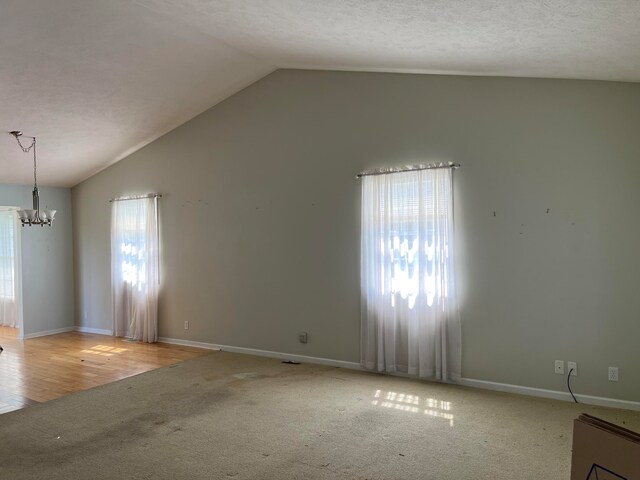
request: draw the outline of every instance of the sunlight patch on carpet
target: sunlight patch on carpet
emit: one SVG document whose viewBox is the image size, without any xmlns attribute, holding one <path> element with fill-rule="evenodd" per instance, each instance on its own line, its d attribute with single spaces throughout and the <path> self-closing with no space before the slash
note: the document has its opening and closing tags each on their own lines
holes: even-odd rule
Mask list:
<svg viewBox="0 0 640 480">
<path fill-rule="evenodd" d="M 418 395 L 414 395 L 389 391 L 375 390 L 374 399 L 371 403 L 374 406 L 393 409 L 413 413 L 422 413 L 434 417 L 448 420 L 451 427 L 454 425 L 454 417 L 452 413 L 448 413 L 452 410 L 451 402 L 430 398 L 421 399 Z"/>
</svg>

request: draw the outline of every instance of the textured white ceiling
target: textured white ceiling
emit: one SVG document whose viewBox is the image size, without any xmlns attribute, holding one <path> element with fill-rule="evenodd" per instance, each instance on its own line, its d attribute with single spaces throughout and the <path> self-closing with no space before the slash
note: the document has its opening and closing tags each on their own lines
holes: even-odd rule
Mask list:
<svg viewBox="0 0 640 480">
<path fill-rule="evenodd" d="M 280 67 L 437 73 L 640 81 L 640 0 L 255 0 L 136 0 L 151 10 L 178 17 L 203 31 L 210 32 L 226 43 Z"/>
<path fill-rule="evenodd" d="M 1 0 L 0 5 L 0 131 L 23 130 L 26 135 L 36 135 L 38 140 L 38 179 L 40 185 L 71 186 L 179 125 L 270 72 L 274 67 L 227 45 L 204 32 L 125 0 Z M 10 135 L 0 133 L 0 183 L 33 183 L 32 158 L 23 153 Z"/>
<path fill-rule="evenodd" d="M 640 82 L 640 0 L 627 0 L 243 0 L 1 0 L 0 11 L 0 130 L 20 129 L 39 137 L 39 170 L 42 184 L 71 186 L 206 109 L 278 67 L 597 79 Z M 9 135 L 0 137 L 0 183 L 30 183 L 30 164 Z"/>
</svg>

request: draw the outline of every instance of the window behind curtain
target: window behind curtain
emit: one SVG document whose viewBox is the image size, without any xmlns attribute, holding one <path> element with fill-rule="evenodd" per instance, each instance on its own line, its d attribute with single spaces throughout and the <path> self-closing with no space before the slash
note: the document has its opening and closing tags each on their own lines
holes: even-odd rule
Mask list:
<svg viewBox="0 0 640 480">
<path fill-rule="evenodd" d="M 444 185 L 428 180 L 427 173 L 416 176 L 409 171 L 407 175 L 397 174 L 386 179 L 381 188 L 378 215 L 379 219 L 378 230 L 372 234 L 380 237 L 381 272 L 380 277 L 380 294 L 391 293 L 390 301 L 393 306 L 400 297 L 412 309 L 421 291 L 429 305 L 433 304 L 437 296 L 447 296 L 447 282 L 443 281 L 447 271 L 440 272 L 435 267 L 434 260 L 448 256 L 448 244 L 449 238 L 447 224 L 450 220 L 448 214 L 452 201 L 451 191 Z"/>
<path fill-rule="evenodd" d="M 147 202 L 143 199 L 120 202 L 118 206 L 117 221 L 118 235 L 117 242 L 120 255 L 120 268 L 123 281 L 141 292 L 146 286 L 147 281 L 146 274 L 146 266 L 148 254 L 148 248 L 146 236 L 146 227 L 148 220 Z"/>
<path fill-rule="evenodd" d="M 0 325 L 15 327 L 19 325 L 20 300 L 19 298 L 20 284 L 19 233 L 17 225 L 17 216 L 14 210 L 0 210 Z"/>
</svg>

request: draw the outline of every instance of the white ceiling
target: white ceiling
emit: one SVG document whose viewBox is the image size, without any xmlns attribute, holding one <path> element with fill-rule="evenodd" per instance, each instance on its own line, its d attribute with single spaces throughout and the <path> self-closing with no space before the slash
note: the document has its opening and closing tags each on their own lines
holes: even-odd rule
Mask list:
<svg viewBox="0 0 640 480">
<path fill-rule="evenodd" d="M 266 0 L 136 0 L 151 10 L 181 19 L 237 48 L 279 67 L 513 76 L 640 81 L 640 1 L 634 0 Z"/>
<path fill-rule="evenodd" d="M 38 137 L 39 184 L 72 186 L 279 67 L 591 79 L 640 82 L 640 0 L 385 0 L 4 0 L 0 1 L 0 130 L 19 129 Z M 9 135 L 0 135 L 0 183 L 31 183 L 31 164 Z"/>
<path fill-rule="evenodd" d="M 26 135 L 35 135 L 38 140 L 38 178 L 41 185 L 72 186 L 184 122 L 272 71 L 274 67 L 263 61 L 235 49 L 207 34 L 173 18 L 158 14 L 125 0 L 1 0 L 0 5 L 0 131 L 23 130 Z M 33 183 L 31 158 L 20 150 L 13 137 L 0 134 L 0 183 Z"/>
</svg>

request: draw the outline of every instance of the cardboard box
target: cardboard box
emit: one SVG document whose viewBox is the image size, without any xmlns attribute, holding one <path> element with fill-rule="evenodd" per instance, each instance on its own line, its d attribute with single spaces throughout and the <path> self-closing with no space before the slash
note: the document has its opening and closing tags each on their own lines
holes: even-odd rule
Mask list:
<svg viewBox="0 0 640 480">
<path fill-rule="evenodd" d="M 571 472 L 571 480 L 640 480 L 640 434 L 589 415 L 584 414 L 574 421 L 573 446 Z"/>
</svg>

